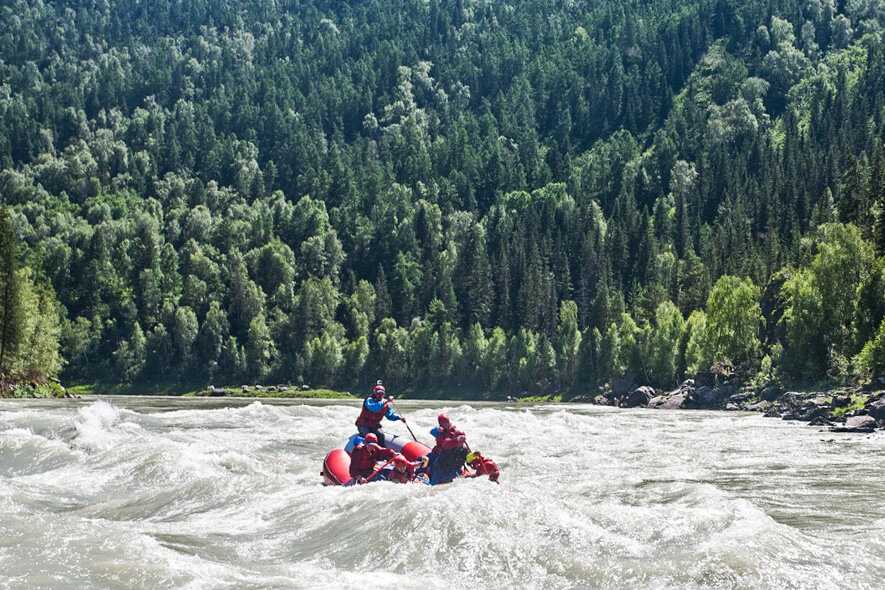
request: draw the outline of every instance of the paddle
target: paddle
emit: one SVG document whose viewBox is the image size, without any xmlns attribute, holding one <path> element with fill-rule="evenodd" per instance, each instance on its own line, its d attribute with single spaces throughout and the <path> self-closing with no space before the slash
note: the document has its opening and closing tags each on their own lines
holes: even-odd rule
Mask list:
<svg viewBox="0 0 885 590">
<path fill-rule="evenodd" d="M 419 442 L 417 438 L 407 422 L 403 421 L 406 426 L 411 436 L 412 436 L 414 441 Z M 388 400 L 390 404 L 394 407 L 398 414 L 400 414 L 400 413 L 392 398 L 393 397 L 389 397 Z"/>
<path fill-rule="evenodd" d="M 386 467 L 393 462 L 393 457 L 384 463 L 379 467 L 366 479 L 366 483 L 370 482 Z"/>
</svg>

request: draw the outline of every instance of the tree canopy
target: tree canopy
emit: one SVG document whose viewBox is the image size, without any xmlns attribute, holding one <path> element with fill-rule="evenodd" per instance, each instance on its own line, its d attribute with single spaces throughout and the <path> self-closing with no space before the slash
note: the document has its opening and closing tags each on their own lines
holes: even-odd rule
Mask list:
<svg viewBox="0 0 885 590">
<path fill-rule="evenodd" d="M 355 388 L 382 376 L 399 388 L 468 387 L 499 396 L 506 391 L 582 391 L 625 374 L 663 386 L 725 357 L 750 369 L 766 354 L 792 379 L 842 378 L 860 371 L 858 354 L 878 335 L 885 310 L 881 257 L 885 252 L 885 16 L 880 3 L 801 0 L 404 1 L 394 11 L 384 1 L 108 1 L 97 3 L 14 0 L 0 8 L 0 196 L 17 249 L 1 261 L 0 288 L 27 267 L 31 309 L 48 309 L 58 299 L 60 362 L 46 349 L 47 370 L 72 380 L 128 382 L 165 380 L 305 382 Z"/>
</svg>

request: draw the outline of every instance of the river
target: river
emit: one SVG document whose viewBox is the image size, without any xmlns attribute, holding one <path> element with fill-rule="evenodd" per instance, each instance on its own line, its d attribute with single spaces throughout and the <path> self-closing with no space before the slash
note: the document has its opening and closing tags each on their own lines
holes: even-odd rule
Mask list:
<svg viewBox="0 0 885 590">
<path fill-rule="evenodd" d="M 502 470 L 501 486 L 485 480 L 460 480 L 449 486 L 374 484 L 352 488 L 323 488 L 319 475 L 323 455 L 350 435 L 357 406 L 339 401 L 270 401 L 108 397 L 73 402 L 0 401 L 0 588 L 183 588 L 194 589 L 239 588 L 718 588 L 882 588 L 885 577 L 885 435 L 839 435 L 755 415 L 715 412 L 629 410 L 577 405 L 517 406 L 444 402 L 401 402 L 400 408 L 424 440 L 442 407 L 468 436 L 471 445 L 497 460 Z M 390 424 L 388 432 L 406 433 L 401 424 Z"/>
</svg>

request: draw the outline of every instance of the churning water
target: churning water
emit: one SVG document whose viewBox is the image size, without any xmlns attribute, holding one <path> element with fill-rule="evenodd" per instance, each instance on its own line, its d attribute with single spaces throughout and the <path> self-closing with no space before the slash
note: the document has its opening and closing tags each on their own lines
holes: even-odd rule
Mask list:
<svg viewBox="0 0 885 590">
<path fill-rule="evenodd" d="M 451 405 L 446 408 L 474 447 L 496 459 L 502 469 L 502 485 L 483 480 L 460 480 L 449 486 L 374 484 L 353 488 L 322 488 L 319 474 L 324 453 L 350 435 L 357 407 L 340 402 L 292 403 L 111 398 L 81 402 L 3 402 L 0 406 L 0 588 L 502 588 L 881 588 L 885 577 L 885 436 L 832 435 L 755 415 L 678 411 L 630 411 L 584 406 Z M 428 431 L 443 403 L 401 403 L 419 437 Z M 401 424 L 392 424 L 387 431 L 406 433 Z"/>
</svg>

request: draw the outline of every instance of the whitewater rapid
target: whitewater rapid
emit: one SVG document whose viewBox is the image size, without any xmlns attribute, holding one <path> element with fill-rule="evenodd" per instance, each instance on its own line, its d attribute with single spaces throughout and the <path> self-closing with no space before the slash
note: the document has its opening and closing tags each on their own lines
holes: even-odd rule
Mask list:
<svg viewBox="0 0 885 590">
<path fill-rule="evenodd" d="M 885 436 L 836 435 L 755 415 L 707 412 L 627 410 L 567 405 L 521 407 L 499 404 L 399 403 L 415 432 L 425 439 L 440 408 L 446 410 L 474 447 L 497 461 L 503 471 L 501 486 L 484 480 L 460 480 L 449 486 L 374 484 L 352 488 L 322 487 L 320 473 L 323 455 L 350 435 L 357 407 L 343 402 L 269 402 L 110 398 L 80 402 L 0 402 L 0 588 L 424 588 L 854 588 L 882 588 L 885 568 Z M 390 424 L 386 430 L 406 435 L 402 424 Z"/>
</svg>

